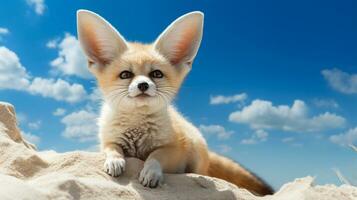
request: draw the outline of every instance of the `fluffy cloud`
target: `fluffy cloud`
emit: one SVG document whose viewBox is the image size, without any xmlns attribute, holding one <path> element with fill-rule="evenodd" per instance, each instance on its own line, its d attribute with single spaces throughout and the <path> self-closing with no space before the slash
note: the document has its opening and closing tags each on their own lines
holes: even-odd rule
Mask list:
<svg viewBox="0 0 357 200">
<path fill-rule="evenodd" d="M 85 106 L 81 109 L 75 112 L 70 113 L 62 118 L 61 122 L 65 125 L 65 130 L 61 133 L 65 138 L 77 140 L 81 142 L 94 141 L 97 139 L 98 129 L 97 123 L 97 119 L 99 115 L 98 106 L 101 100 L 101 94 L 99 88 L 93 88 L 92 92 L 87 99 L 88 100 Z M 58 108 L 55 113 L 64 114 L 62 109 Z"/>
<path fill-rule="evenodd" d="M 40 120 L 36 120 L 38 121 L 30 122 L 28 123 L 28 127 L 31 129 L 35 129 L 35 130 L 39 129 L 42 123 L 42 121 Z"/>
<path fill-rule="evenodd" d="M 355 129 L 351 129 L 346 132 L 335 135 L 330 136 L 330 138 L 329 138 L 331 142 L 344 146 L 350 145 L 356 142 L 357 140 L 357 127 L 353 128 Z"/>
<path fill-rule="evenodd" d="M 92 76 L 87 68 L 87 60 L 81 48 L 78 40 L 72 35 L 67 33 L 63 39 L 58 43 L 58 45 L 56 41 L 48 41 L 47 46 L 51 48 L 56 48 L 58 51 L 58 57 L 52 61 L 51 61 L 50 65 L 52 66 L 55 73 L 60 73 L 64 75 L 72 75 L 87 79 L 92 77 Z"/>
<path fill-rule="evenodd" d="M 58 47 L 58 41 L 60 40 L 56 39 L 52 39 L 54 40 L 51 40 L 46 43 L 46 47 L 52 49 L 54 49 Z"/>
<path fill-rule="evenodd" d="M 213 96 L 210 97 L 210 104 L 215 105 L 222 104 L 226 104 L 239 102 L 240 103 L 244 103 L 244 102 L 247 98 L 248 97 L 246 93 L 240 93 L 242 94 L 238 94 L 231 96 L 225 96 L 221 95 Z"/>
<path fill-rule="evenodd" d="M 9 30 L 6 28 L 0 27 L 0 35 L 4 35 L 9 34 Z"/>
<path fill-rule="evenodd" d="M 228 131 L 223 127 L 219 125 L 200 125 L 199 127 L 200 131 L 204 134 L 211 135 L 215 135 L 220 139 L 228 139 L 232 135 L 233 131 Z"/>
<path fill-rule="evenodd" d="M 21 112 L 17 112 L 16 115 L 16 117 L 18 125 L 22 126 L 21 125 L 26 123 L 28 120 L 28 119 L 27 115 Z"/>
<path fill-rule="evenodd" d="M 62 108 L 57 108 L 52 114 L 55 116 L 64 116 L 62 115 L 66 114 L 66 110 Z"/>
<path fill-rule="evenodd" d="M 96 104 L 100 102 L 101 102 L 102 98 L 103 100 L 102 94 L 99 88 L 95 87 L 97 88 L 93 88 L 92 92 L 89 96 L 89 98 L 91 102 L 92 103 L 96 103 Z"/>
<path fill-rule="evenodd" d="M 284 143 L 289 143 L 295 141 L 295 138 L 293 137 L 285 137 L 287 138 L 283 138 L 282 141 Z"/>
<path fill-rule="evenodd" d="M 357 74 L 350 74 L 342 71 L 336 68 L 330 70 L 326 69 L 321 72 L 324 77 L 328 82 L 329 84 L 333 89 L 342 93 L 349 94 L 356 94 L 357 92 Z"/>
<path fill-rule="evenodd" d="M 97 139 L 97 133 L 98 129 L 96 121 L 98 116 L 96 113 L 86 110 L 79 110 L 81 111 L 71 113 L 65 116 L 61 121 L 65 126 L 66 126 L 64 132 L 63 130 L 62 135 L 66 138 L 79 140 L 81 142 L 92 141 Z"/>
<path fill-rule="evenodd" d="M 255 131 L 250 138 L 244 139 L 240 142 L 243 144 L 257 144 L 257 143 L 266 141 L 269 134 L 267 134 L 269 133 L 263 130 L 259 129 Z"/>
<path fill-rule="evenodd" d="M 233 148 L 227 145 L 219 145 L 219 151 L 224 154 L 230 152 L 232 149 Z"/>
<path fill-rule="evenodd" d="M 36 13 L 36 14 L 41 15 L 44 13 L 45 8 L 45 4 L 44 0 L 26 0 L 27 4 L 31 7 L 33 8 Z"/>
<path fill-rule="evenodd" d="M 22 65 L 18 57 L 15 53 L 3 46 L 1 46 L 0 49 L 0 89 L 10 89 L 23 90 L 27 88 L 30 84 L 30 83 L 29 79 L 31 77 L 27 74 L 26 69 Z"/>
<path fill-rule="evenodd" d="M 339 105 L 335 100 L 331 99 L 314 99 L 313 102 L 314 105 L 318 107 L 325 108 L 339 108 Z"/>
<path fill-rule="evenodd" d="M 81 101 L 88 98 L 87 94 L 83 86 L 75 83 L 71 84 L 61 79 L 48 79 L 37 77 L 31 77 L 26 70 L 26 69 L 20 62 L 19 58 L 14 52 L 3 46 L 0 46 L 0 89 L 12 89 L 24 91 L 32 94 L 55 99 L 59 101 L 64 101 L 72 103 Z"/>
<path fill-rule="evenodd" d="M 22 136 L 26 139 L 25 140 L 33 144 L 37 145 L 39 144 L 41 140 L 40 137 L 37 136 L 30 133 L 24 132 L 23 131 L 21 132 Z"/>
<path fill-rule="evenodd" d="M 87 96 L 87 94 L 83 86 L 79 84 L 73 83 L 75 84 L 71 84 L 61 79 L 53 80 L 55 79 L 45 79 L 36 77 L 32 82 L 28 89 L 28 91 L 32 94 L 38 94 L 44 97 L 50 97 L 55 99 L 59 101 L 64 101 L 72 103 L 77 102 L 84 100 Z"/>
<path fill-rule="evenodd" d="M 272 102 L 258 99 L 259 100 L 254 100 L 251 104 L 245 107 L 241 111 L 237 111 L 230 114 L 229 119 L 230 121 L 238 123 L 247 124 L 253 129 L 272 129 L 284 131 L 299 132 L 312 132 L 321 131 L 329 129 L 338 128 L 343 127 L 345 123 L 345 119 L 342 117 L 332 113 L 326 112 L 322 114 L 316 116 L 310 117 L 308 115 L 308 108 L 303 101 L 299 100 L 295 100 L 292 106 L 285 105 L 273 106 Z"/>
<path fill-rule="evenodd" d="M 5 35 L 7 35 L 11 32 L 6 28 L 0 27 L 0 40 L 2 40 L 2 36 Z"/>
</svg>

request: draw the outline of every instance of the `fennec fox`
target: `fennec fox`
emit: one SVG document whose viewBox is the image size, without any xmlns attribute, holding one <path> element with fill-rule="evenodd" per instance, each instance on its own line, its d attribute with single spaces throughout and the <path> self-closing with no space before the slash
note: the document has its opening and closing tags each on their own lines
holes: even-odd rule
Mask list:
<svg viewBox="0 0 357 200">
<path fill-rule="evenodd" d="M 205 140 L 198 129 L 177 112 L 171 103 L 178 91 L 183 80 L 190 70 L 200 45 L 203 28 L 203 12 L 192 12 L 182 16 L 175 21 L 151 44 L 144 44 L 126 41 L 120 33 L 104 19 L 95 13 L 80 9 L 77 13 L 77 25 L 79 41 L 88 59 L 89 69 L 97 79 L 99 88 L 104 96 L 104 100 L 99 121 L 99 134 L 102 150 L 106 155 L 104 167 L 108 174 L 112 176 L 119 176 L 125 169 L 125 157 L 136 157 L 146 162 L 139 176 L 139 180 L 142 185 L 149 187 L 156 187 L 163 181 L 163 173 L 194 173 L 221 178 L 247 189 L 259 195 L 272 194 L 272 189 L 257 177 L 233 161 L 209 151 Z"/>
</svg>

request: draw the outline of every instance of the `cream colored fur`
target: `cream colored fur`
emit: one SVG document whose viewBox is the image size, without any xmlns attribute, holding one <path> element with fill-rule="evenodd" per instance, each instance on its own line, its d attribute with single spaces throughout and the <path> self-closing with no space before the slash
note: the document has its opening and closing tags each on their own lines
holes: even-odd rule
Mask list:
<svg viewBox="0 0 357 200">
<path fill-rule="evenodd" d="M 144 167 L 139 176 L 139 180 L 144 186 L 155 187 L 163 182 L 163 172 L 170 173 L 183 173 L 188 172 L 209 175 L 209 171 L 216 176 L 224 177 L 229 168 L 235 168 L 237 172 L 242 172 L 247 181 L 245 185 L 249 185 L 249 180 L 254 179 L 253 183 L 261 183 L 252 175 L 239 166 L 228 162 L 231 166 L 223 165 L 228 169 L 222 169 L 218 166 L 220 158 L 216 156 L 212 157 L 207 149 L 207 145 L 199 130 L 177 112 L 171 103 L 191 67 L 200 45 L 203 29 L 203 14 L 199 12 L 192 12 L 177 19 L 151 44 L 132 43 L 125 40 L 116 29 L 112 27 L 109 23 L 98 15 L 89 11 L 81 10 L 77 13 L 78 34 L 81 45 L 88 58 L 89 70 L 96 76 L 100 88 L 104 96 L 104 101 L 99 120 L 99 135 L 102 149 L 106 154 L 105 169 L 109 175 L 118 176 L 125 170 L 125 157 L 136 157 L 145 161 Z M 154 76 L 153 73 L 158 71 L 162 73 L 163 77 Z M 146 83 L 146 88 L 138 87 L 142 83 Z M 213 158 L 217 162 L 211 162 Z"/>
</svg>

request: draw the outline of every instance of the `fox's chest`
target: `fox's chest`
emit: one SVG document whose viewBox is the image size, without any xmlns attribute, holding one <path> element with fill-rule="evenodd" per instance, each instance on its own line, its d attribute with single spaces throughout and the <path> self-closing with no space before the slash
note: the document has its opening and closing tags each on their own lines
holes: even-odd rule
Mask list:
<svg viewBox="0 0 357 200">
<path fill-rule="evenodd" d="M 119 144 L 123 150 L 126 157 L 136 157 L 140 159 L 145 160 L 151 152 L 155 149 L 157 145 L 152 136 L 156 134 L 149 129 L 137 128 L 129 128 L 120 134 L 119 140 Z"/>
<path fill-rule="evenodd" d="M 118 144 L 123 150 L 124 155 L 127 157 L 135 157 L 144 160 L 156 149 L 169 143 L 173 142 L 174 134 L 170 121 L 170 117 L 166 113 L 143 114 L 138 112 L 124 113 L 116 113 L 108 107 L 103 107 L 100 119 L 99 118 L 100 138 L 102 143 L 111 143 Z"/>
</svg>

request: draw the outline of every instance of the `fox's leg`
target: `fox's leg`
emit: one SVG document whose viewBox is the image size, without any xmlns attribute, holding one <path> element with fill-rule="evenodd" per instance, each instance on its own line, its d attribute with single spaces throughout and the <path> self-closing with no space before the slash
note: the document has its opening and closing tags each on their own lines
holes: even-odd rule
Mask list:
<svg viewBox="0 0 357 200">
<path fill-rule="evenodd" d="M 106 156 L 106 160 L 104 164 L 104 168 L 106 172 L 110 175 L 115 177 L 120 175 L 125 169 L 125 165 L 124 154 L 122 149 L 118 144 L 112 143 L 105 143 L 107 144 L 103 144 L 103 150 Z"/>
<path fill-rule="evenodd" d="M 147 187 L 157 187 L 163 180 L 163 172 L 168 173 L 176 173 L 181 171 L 184 172 L 186 161 L 186 157 L 184 152 L 185 150 L 180 147 L 164 147 L 156 150 L 151 153 L 144 163 L 144 167 L 140 173 L 139 180 L 141 184 Z"/>
</svg>

